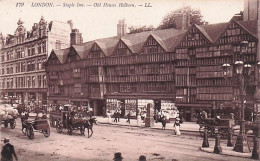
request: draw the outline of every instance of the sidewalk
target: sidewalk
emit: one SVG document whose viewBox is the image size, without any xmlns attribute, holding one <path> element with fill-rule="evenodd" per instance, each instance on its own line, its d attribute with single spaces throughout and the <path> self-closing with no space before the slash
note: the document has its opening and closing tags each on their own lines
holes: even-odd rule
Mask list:
<svg viewBox="0 0 260 161">
<path fill-rule="evenodd" d="M 98 116 L 97 119 L 98 123 L 105 124 L 117 125 L 122 126 L 142 127 L 145 127 L 145 124 L 142 119 L 140 125 L 137 124 L 137 120 L 136 119 L 132 119 L 130 120 L 130 124 L 126 122 L 128 120 L 124 118 L 120 118 L 120 122 L 117 122 L 117 123 L 113 121 L 114 119 L 115 118 L 111 118 L 110 122 L 109 120 L 106 116 L 105 118 L 100 116 Z M 197 123 L 193 122 L 185 122 L 181 124 L 180 129 L 181 131 L 198 132 L 199 132 L 199 125 Z M 166 124 L 166 130 L 172 130 L 174 129 L 173 124 L 174 126 L 174 121 L 170 121 L 172 122 Z M 162 129 L 162 126 L 161 122 L 156 122 L 158 123 L 154 123 L 154 126 L 149 128 L 156 129 Z"/>
<path fill-rule="evenodd" d="M 111 118 L 111 120 L 108 120 L 110 119 L 99 116 L 97 118 L 98 123 L 103 124 L 107 124 L 121 126 L 138 127 L 145 128 L 145 124 L 142 119 L 142 121 L 141 125 L 138 125 L 136 119 L 132 119 L 130 120 L 130 124 L 126 122 L 127 120 L 128 119 L 120 118 L 120 122 L 113 122 L 114 118 Z M 241 157 L 251 159 L 252 153 L 253 152 L 246 153 L 242 153 L 233 151 L 233 147 L 227 147 L 226 144 L 225 145 L 221 145 L 222 151 L 222 153 L 218 155 L 223 155 Z M 181 131 L 185 131 L 190 132 L 199 133 L 199 124 L 198 124 L 195 122 L 185 122 L 181 124 Z M 214 153 L 215 139 L 211 139 L 210 141 L 209 139 L 210 147 L 206 148 L 200 147 L 200 150 L 206 152 L 210 153 Z M 159 123 L 154 123 L 154 126 L 149 128 L 153 129 L 156 129 L 160 130 L 162 129 L 162 125 L 161 122 L 157 122 Z M 171 122 L 166 124 L 166 130 L 173 130 L 174 121 Z"/>
</svg>

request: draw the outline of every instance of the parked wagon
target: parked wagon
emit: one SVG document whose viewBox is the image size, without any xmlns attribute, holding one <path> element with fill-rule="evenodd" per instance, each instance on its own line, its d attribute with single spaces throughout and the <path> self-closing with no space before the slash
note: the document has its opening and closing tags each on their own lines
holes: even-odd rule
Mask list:
<svg viewBox="0 0 260 161">
<path fill-rule="evenodd" d="M 233 127 L 235 126 L 235 122 L 234 119 L 221 119 L 205 118 L 207 119 L 203 119 L 200 123 L 199 131 L 201 136 L 205 135 L 204 134 L 204 130 L 207 129 L 208 135 L 209 136 L 215 136 L 218 132 L 222 138 L 226 138 L 231 129 L 233 133 Z"/>
<path fill-rule="evenodd" d="M 50 135 L 50 128 L 49 124 L 47 120 L 47 116 L 45 115 L 41 116 L 43 117 L 38 117 L 38 114 L 34 120 L 28 120 L 28 115 L 27 117 L 23 117 L 21 118 L 22 124 L 22 132 L 26 135 L 27 135 L 29 139 L 34 139 L 34 132 L 38 132 L 43 133 L 43 134 L 45 137 L 49 137 Z"/>
<path fill-rule="evenodd" d="M 15 108 L 9 105 L 3 105 L 5 104 L 1 105 L 0 110 L 1 111 L 0 114 L 0 123 L 5 125 L 3 126 L 6 128 L 7 128 L 9 123 L 12 130 L 13 129 L 16 127 L 16 119 L 18 114 L 18 110 Z"/>
<path fill-rule="evenodd" d="M 57 132 L 61 134 L 64 129 L 67 129 L 69 135 L 73 135 L 72 134 L 74 130 L 79 130 L 82 136 L 83 134 L 84 136 L 85 128 L 85 124 L 86 120 L 84 118 L 80 117 L 76 117 L 74 113 L 75 112 L 65 111 L 61 111 L 61 119 L 57 121 L 56 128 Z"/>
</svg>

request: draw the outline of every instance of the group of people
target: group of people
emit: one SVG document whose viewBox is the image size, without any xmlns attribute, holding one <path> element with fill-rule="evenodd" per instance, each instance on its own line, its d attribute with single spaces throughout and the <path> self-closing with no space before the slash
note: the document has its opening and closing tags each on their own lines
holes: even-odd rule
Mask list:
<svg viewBox="0 0 260 161">
<path fill-rule="evenodd" d="M 114 113 L 114 122 L 120 122 L 121 113 L 121 109 L 116 109 Z"/>
<path fill-rule="evenodd" d="M 180 129 L 181 119 L 178 117 L 177 117 L 174 123 L 174 126 L 173 124 L 175 134 L 179 136 L 180 135 L 181 135 Z M 162 123 L 162 129 L 163 131 L 166 127 L 167 120 L 166 117 L 163 117 L 161 121 Z"/>
</svg>

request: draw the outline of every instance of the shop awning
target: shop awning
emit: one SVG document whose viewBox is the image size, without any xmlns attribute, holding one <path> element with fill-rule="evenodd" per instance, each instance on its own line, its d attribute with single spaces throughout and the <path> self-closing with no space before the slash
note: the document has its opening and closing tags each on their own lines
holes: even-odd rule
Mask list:
<svg viewBox="0 0 260 161">
<path fill-rule="evenodd" d="M 176 103 L 176 106 L 179 107 L 194 107 L 199 108 L 201 107 L 206 108 L 204 107 L 208 108 L 210 108 L 214 107 L 210 104 L 186 104 Z"/>
</svg>

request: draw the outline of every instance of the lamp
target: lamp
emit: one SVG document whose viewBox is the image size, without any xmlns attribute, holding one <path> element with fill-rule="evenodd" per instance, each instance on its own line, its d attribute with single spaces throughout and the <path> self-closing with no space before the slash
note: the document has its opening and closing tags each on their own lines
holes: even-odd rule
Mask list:
<svg viewBox="0 0 260 161">
<path fill-rule="evenodd" d="M 227 77 L 229 73 L 231 67 L 230 64 L 225 63 L 225 64 L 222 65 L 223 73 L 224 77 Z"/>
<path fill-rule="evenodd" d="M 240 44 L 240 56 L 239 54 L 238 59 L 234 64 L 235 72 L 237 76 L 238 79 L 234 80 L 239 82 L 240 98 L 240 108 L 241 112 L 240 119 L 240 129 L 239 134 L 237 137 L 236 143 L 233 150 L 239 152 L 246 152 L 250 151 L 247 145 L 247 139 L 245 133 L 245 128 L 244 111 L 244 107 L 246 92 L 246 88 L 248 84 L 248 79 L 250 78 L 251 70 L 252 66 L 249 64 L 245 64 L 245 66 L 243 61 L 242 57 L 243 58 L 242 54 L 247 52 L 248 41 L 242 41 Z M 228 76 L 228 71 L 230 67 L 230 65 L 228 64 L 222 64 L 223 74 L 226 79 L 227 74 Z"/>
<path fill-rule="evenodd" d="M 239 75 L 243 73 L 243 69 L 244 63 L 241 61 L 236 61 L 234 65 L 235 66 L 236 74 L 240 74 Z"/>
<path fill-rule="evenodd" d="M 241 49 L 241 53 L 243 53 L 247 52 L 248 45 L 248 41 L 241 41 L 240 44 Z"/>
</svg>

